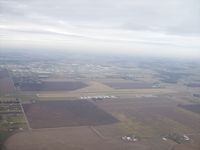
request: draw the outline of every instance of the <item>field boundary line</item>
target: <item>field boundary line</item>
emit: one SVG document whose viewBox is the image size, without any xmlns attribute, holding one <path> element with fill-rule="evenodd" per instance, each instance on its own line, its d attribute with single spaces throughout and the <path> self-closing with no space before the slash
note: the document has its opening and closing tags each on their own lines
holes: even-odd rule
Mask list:
<svg viewBox="0 0 200 150">
<path fill-rule="evenodd" d="M 25 112 L 21 103 L 20 101 L 19 105 L 20 104 L 21 109 L 24 116 L 25 121 L 27 125 L 29 132 L 31 129 L 31 128 L 28 120 L 26 116 Z"/>
</svg>

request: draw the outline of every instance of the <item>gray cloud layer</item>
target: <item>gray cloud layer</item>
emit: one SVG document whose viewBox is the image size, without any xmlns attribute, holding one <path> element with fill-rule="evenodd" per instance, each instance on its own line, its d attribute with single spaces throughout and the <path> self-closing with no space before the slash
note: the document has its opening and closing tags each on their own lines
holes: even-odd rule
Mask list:
<svg viewBox="0 0 200 150">
<path fill-rule="evenodd" d="M 86 43 L 89 45 L 93 40 L 103 42 L 111 41 L 112 42 L 108 47 L 114 49 L 113 45 L 114 41 L 128 42 L 130 44 L 124 43 L 129 50 L 135 48 L 143 49 L 144 53 L 146 49 L 162 49 L 161 45 L 173 50 L 180 46 L 188 54 L 192 52 L 200 55 L 199 49 L 200 49 L 199 41 L 200 37 L 200 0 L 122 0 L 52 0 L 0 0 L 0 20 L 1 18 L 0 27 L 1 34 L 0 38 L 6 42 L 7 44 L 17 39 L 22 41 L 27 39 L 38 42 L 44 38 L 46 39 L 63 40 L 71 40 L 82 43 L 82 39 L 86 38 Z M 134 44 L 139 42 L 140 45 Z M 34 35 L 38 33 L 38 37 Z"/>
</svg>

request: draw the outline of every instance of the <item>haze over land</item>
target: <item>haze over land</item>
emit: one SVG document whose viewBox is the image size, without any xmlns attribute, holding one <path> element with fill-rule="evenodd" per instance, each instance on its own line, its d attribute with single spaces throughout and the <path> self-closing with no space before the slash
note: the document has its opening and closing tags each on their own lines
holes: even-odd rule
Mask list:
<svg viewBox="0 0 200 150">
<path fill-rule="evenodd" d="M 199 150 L 200 146 L 200 81 L 200 62 L 188 60 L 153 58 L 114 55 L 64 52 L 60 53 L 55 52 L 47 53 L 24 51 L 5 51 L 0 53 L 0 149 L 7 150 L 97 150 L 151 150 Z"/>
<path fill-rule="evenodd" d="M 200 0 L 150 0 L 122 0 L 124 1 L 116 0 L 57 0 L 36 0 L 32 1 L 24 0 L 0 0 L 1 13 L 0 18 L 0 42 L 1 50 L 12 49 L 31 49 L 36 50 L 40 49 L 51 50 L 68 50 L 100 52 L 123 53 L 138 55 L 144 55 L 187 58 L 200 58 L 200 18 Z"/>
</svg>

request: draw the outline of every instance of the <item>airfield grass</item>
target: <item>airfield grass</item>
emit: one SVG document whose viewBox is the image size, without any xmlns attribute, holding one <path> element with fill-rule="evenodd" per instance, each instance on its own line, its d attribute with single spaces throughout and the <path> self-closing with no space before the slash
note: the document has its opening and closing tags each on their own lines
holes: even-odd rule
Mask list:
<svg viewBox="0 0 200 150">
<path fill-rule="evenodd" d="M 129 95 L 144 94 L 152 94 L 150 95 L 157 94 L 162 94 L 175 93 L 175 91 L 170 89 L 135 89 L 127 90 L 122 89 L 118 90 L 112 90 L 96 91 L 81 91 L 65 92 L 40 92 L 36 95 L 40 98 L 49 97 L 76 97 L 78 98 L 82 96 L 87 96 L 104 95 L 110 95 L 121 96 L 129 94 Z"/>
<path fill-rule="evenodd" d="M 119 97 L 121 96 L 125 96 L 129 95 L 130 96 L 134 96 L 137 94 L 152 94 L 150 95 L 157 94 L 161 94 L 176 93 L 176 91 L 172 89 L 168 88 L 161 88 L 155 89 L 151 88 L 145 89 L 116 89 L 109 87 L 109 86 L 97 81 L 90 81 L 89 83 L 88 81 L 88 86 L 84 88 L 71 91 L 43 91 L 31 92 L 27 92 L 21 91 L 18 97 L 23 101 L 30 100 L 30 99 L 41 100 L 76 100 L 80 98 L 82 96 L 88 96 L 107 95 L 114 95 Z"/>
</svg>

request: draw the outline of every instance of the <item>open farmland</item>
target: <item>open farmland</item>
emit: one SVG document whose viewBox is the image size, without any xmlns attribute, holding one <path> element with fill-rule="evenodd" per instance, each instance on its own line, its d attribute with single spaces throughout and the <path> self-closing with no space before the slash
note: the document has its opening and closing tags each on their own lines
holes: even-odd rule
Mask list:
<svg viewBox="0 0 200 150">
<path fill-rule="evenodd" d="M 41 150 L 41 144 L 45 150 L 55 149 L 62 150 L 66 149 L 71 150 L 81 150 L 85 149 L 90 150 L 96 149 L 115 150 L 129 150 L 133 149 L 142 150 L 150 150 L 148 149 L 157 150 L 169 150 L 169 148 L 173 148 L 173 150 L 179 150 L 183 147 L 187 147 L 187 150 L 198 150 L 199 146 L 199 139 L 194 137 L 198 136 L 200 117 L 183 109 L 178 109 L 177 105 L 178 103 L 162 96 L 158 97 L 144 98 L 145 97 L 137 98 L 121 99 L 96 101 L 92 103 L 87 101 L 70 101 L 40 102 L 33 104 L 24 104 L 24 109 L 27 115 L 29 122 L 32 127 L 36 124 L 35 128 L 30 131 L 16 134 L 6 141 L 5 145 L 8 150 L 11 150 L 17 146 L 16 150 L 35 149 Z M 163 141 L 162 137 L 172 132 L 176 132 L 180 134 L 186 134 L 193 139 L 192 143 L 178 144 L 171 140 Z M 140 140 L 134 143 L 130 142 L 125 142 L 121 140 L 122 136 L 131 134 L 138 136 Z M 104 116 L 97 115 L 96 108 L 100 109 L 99 115 L 103 110 L 113 115 L 116 119 L 109 119 L 103 123 L 102 122 L 108 114 Z M 80 126 L 80 116 L 83 121 L 86 115 L 89 120 L 87 122 L 83 122 L 86 126 Z M 57 128 L 61 123 L 67 127 L 70 123 L 70 127 Z M 92 121 L 96 121 L 96 123 L 92 123 Z M 45 124 L 47 128 L 43 128 Z M 90 108 L 94 108 L 94 109 L 87 110 Z M 64 117 L 69 116 L 68 119 Z M 31 120 L 31 118 L 36 120 Z"/>
<path fill-rule="evenodd" d="M 153 64 L 147 62 L 145 67 L 142 63 L 133 62 L 130 58 L 130 63 L 126 63 L 127 59 L 122 61 L 115 58 L 112 61 L 102 57 L 100 62 L 96 62 L 96 57 L 92 57 L 92 61 L 88 60 L 75 59 L 78 61 L 71 61 L 72 56 L 69 54 L 69 58 L 44 61 L 45 60 L 38 61 L 38 57 L 33 61 L 28 61 L 17 63 L 5 64 L 8 71 L 2 72 L 0 78 L 5 79 L 10 79 L 14 81 L 16 88 L 15 92 L 3 95 L 2 100 L 0 122 L 1 120 L 1 131 L 0 138 L 6 132 L 8 136 L 2 138 L 2 142 L 3 150 L 104 150 L 199 150 L 200 146 L 200 129 L 199 100 L 199 88 L 186 87 L 190 83 L 199 83 L 199 71 L 189 66 L 189 71 L 181 65 L 179 70 L 174 68 L 170 69 L 173 64 L 168 64 L 168 62 L 163 65 L 160 61 Z M 18 103 L 9 103 L 14 100 Z M 184 73 L 190 72 L 187 76 Z M 192 73 L 194 69 L 197 73 Z"/>
<path fill-rule="evenodd" d="M 123 99 L 117 99 L 114 101 L 107 101 L 95 102 L 98 106 L 113 114 L 120 122 L 119 129 L 115 132 L 119 132 L 121 130 L 126 133 L 132 133 L 138 135 L 142 137 L 154 137 L 164 135 L 171 132 L 188 133 L 195 133 L 196 131 L 200 131 L 200 116 L 185 110 L 178 107 L 177 106 L 178 103 L 167 98 L 163 97 L 146 98 L 142 97 L 143 98 Z M 104 132 L 104 129 L 101 131 Z M 106 134 L 108 133 L 110 132 L 106 132 Z M 100 128 L 102 127 L 97 127 Z"/>
<path fill-rule="evenodd" d="M 46 81 L 42 81 L 44 82 L 36 83 L 23 83 L 20 85 L 20 89 L 23 91 L 69 91 L 78 89 L 83 88 L 87 86 L 88 85 L 84 83 L 79 81 L 65 81 L 61 82 L 61 81 L 54 82 Z"/>
<path fill-rule="evenodd" d="M 23 107 L 31 127 L 32 128 L 52 128 L 56 127 L 75 126 L 83 126 L 100 125 L 114 123 L 118 121 L 113 117 L 107 113 L 100 109 L 90 102 L 86 101 L 78 100 L 76 101 L 53 101 L 39 102 L 32 104 L 24 104 Z"/>
<path fill-rule="evenodd" d="M 8 140 L 7 140 L 5 144 L 6 150 L 39 150 L 132 150 L 133 148 L 139 150 L 147 150 L 147 146 L 144 146 L 141 144 L 123 143 L 120 139 L 116 140 L 103 140 L 98 136 L 88 127 L 82 126 L 84 127 L 72 127 L 51 129 L 46 129 L 40 130 L 40 129 L 32 131 L 33 132 L 23 132 L 16 134 L 13 136 Z M 162 150 L 166 150 L 168 149 L 164 149 Z"/>
</svg>

